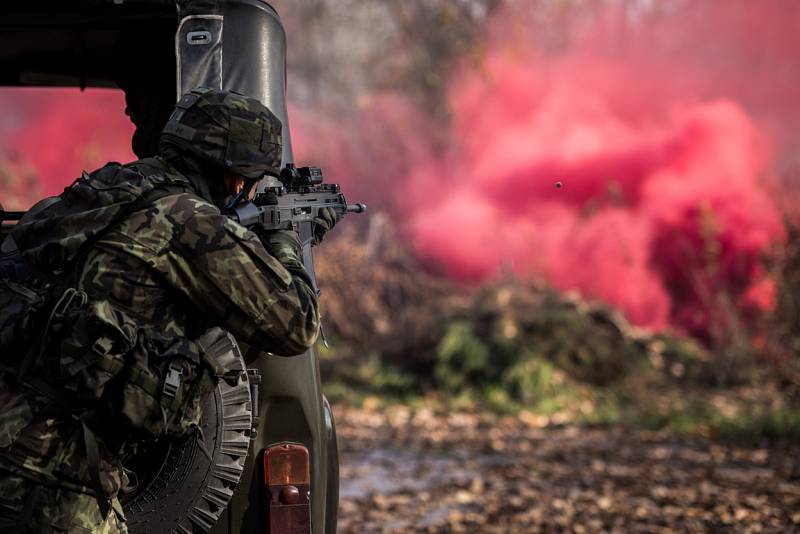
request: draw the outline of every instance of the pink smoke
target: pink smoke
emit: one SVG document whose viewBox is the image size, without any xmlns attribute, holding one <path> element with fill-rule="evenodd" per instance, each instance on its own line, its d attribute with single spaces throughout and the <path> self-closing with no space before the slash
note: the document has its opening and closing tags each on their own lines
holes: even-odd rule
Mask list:
<svg viewBox="0 0 800 534">
<path fill-rule="evenodd" d="M 449 79 L 450 125 L 431 124 L 395 97 L 383 95 L 349 122 L 340 118 L 329 136 L 348 131 L 348 141 L 337 142 L 336 155 L 350 152 L 349 163 L 337 158 L 331 177 L 368 196 L 390 192 L 389 209 L 405 227 L 419 255 L 457 279 L 479 282 L 510 269 L 522 276 L 543 278 L 561 290 L 574 290 L 618 307 L 636 324 L 656 328 L 671 325 L 713 343 L 713 331 L 734 328 L 740 321 L 754 321 L 772 306 L 774 287 L 762 261 L 784 237 L 779 212 L 765 190 L 776 185 L 800 120 L 793 96 L 800 79 L 794 56 L 800 42 L 795 29 L 800 7 L 786 2 L 695 2 L 637 15 L 598 6 L 587 19 L 573 25 L 567 43 L 558 52 L 546 52 L 536 33 L 530 4 L 509 2 L 488 24 L 480 62 L 465 61 Z M 390 135 L 380 136 L 382 157 L 375 157 L 374 138 L 365 129 L 377 115 Z M 324 165 L 327 156 L 300 129 L 297 146 Z M 447 142 L 444 151 L 434 151 L 443 129 Z M 372 172 L 394 166 L 395 173 Z"/>
<path fill-rule="evenodd" d="M 771 306 L 771 282 L 764 270 L 762 259 L 783 236 L 779 214 L 760 182 L 771 167 L 774 139 L 750 117 L 734 88 L 713 87 L 729 80 L 710 79 L 682 58 L 641 55 L 640 50 L 660 51 L 671 35 L 681 46 L 703 37 L 676 30 L 648 37 L 646 24 L 628 43 L 636 50 L 607 53 L 611 12 L 598 14 L 595 25 L 576 37 L 571 49 L 554 57 L 542 57 L 533 41 L 520 41 L 513 31 L 519 12 L 508 9 L 493 21 L 482 69 L 464 68 L 452 79 L 453 141 L 445 158 L 451 179 L 443 184 L 424 172 L 412 175 L 412 198 L 424 203 L 408 225 L 420 254 L 442 265 L 456 278 L 482 280 L 508 266 L 520 275 L 543 277 L 561 290 L 573 290 L 619 307 L 636 324 L 657 328 L 672 324 L 707 340 L 714 327 L 732 328 L 732 317 L 752 318 Z M 659 20 L 661 31 L 670 25 Z"/>
<path fill-rule="evenodd" d="M 76 89 L 3 88 L 0 92 L 0 108 L 4 111 L 0 122 L 0 147 L 3 151 L 3 159 L 24 163 L 27 168 L 37 176 L 42 194 L 51 195 L 59 193 L 85 170 L 90 171 L 110 161 L 126 162 L 135 159 L 130 148 L 133 126 L 125 115 L 124 95 L 120 91 L 93 89 L 82 92 Z"/>
<path fill-rule="evenodd" d="M 637 122 L 613 111 L 601 90 L 587 91 L 569 65 L 544 80 L 524 78 L 532 67 L 501 59 L 488 64 L 489 76 L 526 94 L 527 107 L 495 85 L 467 74 L 453 97 L 457 140 L 449 157 L 450 181 L 426 196 L 434 182 L 425 174 L 413 176 L 414 199 L 425 204 L 413 217 L 410 228 L 421 254 L 443 264 L 457 278 L 483 279 L 507 265 L 521 275 L 543 276 L 561 290 L 577 290 L 587 297 L 602 299 L 622 309 L 635 323 L 661 329 L 673 319 L 696 333 L 695 319 L 684 318 L 686 306 L 701 313 L 707 308 L 698 291 L 732 291 L 735 299 L 761 284 L 760 255 L 782 235 L 779 216 L 757 182 L 766 165 L 766 144 L 739 106 L 725 99 L 676 107 L 657 120 Z M 708 285 L 706 269 L 716 269 L 713 288 Z M 708 258 L 707 247 L 721 248 Z"/>
</svg>

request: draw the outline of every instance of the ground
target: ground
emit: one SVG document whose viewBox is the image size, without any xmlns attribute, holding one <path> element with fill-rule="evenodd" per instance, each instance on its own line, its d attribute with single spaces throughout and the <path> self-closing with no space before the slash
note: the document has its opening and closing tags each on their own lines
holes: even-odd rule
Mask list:
<svg viewBox="0 0 800 534">
<path fill-rule="evenodd" d="M 388 408 L 336 406 L 335 411 L 339 438 L 341 471 L 340 532 L 648 532 L 800 532 L 800 443 L 790 441 L 756 446 L 614 426 L 544 425 L 540 418 L 525 415 L 503 416 L 487 413 L 441 413 L 399 405 Z"/>
</svg>

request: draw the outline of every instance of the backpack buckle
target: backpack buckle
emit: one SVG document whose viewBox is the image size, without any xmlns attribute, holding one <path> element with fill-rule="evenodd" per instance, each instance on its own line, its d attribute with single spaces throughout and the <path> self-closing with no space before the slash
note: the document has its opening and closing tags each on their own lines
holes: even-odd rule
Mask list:
<svg viewBox="0 0 800 534">
<path fill-rule="evenodd" d="M 180 384 L 182 373 L 181 369 L 175 364 L 170 364 L 169 370 L 166 377 L 163 388 L 163 395 L 169 397 L 173 398 L 175 397 L 180 386 Z"/>
<path fill-rule="evenodd" d="M 54 306 L 51 312 L 51 319 L 54 317 L 60 317 L 73 307 L 77 309 L 85 306 L 88 301 L 88 295 L 84 292 L 71 287 L 69 287 L 64 292 Z"/>
<path fill-rule="evenodd" d="M 113 347 L 113 342 L 108 336 L 104 336 L 96 340 L 92 347 L 93 352 L 102 357 L 107 355 Z"/>
</svg>

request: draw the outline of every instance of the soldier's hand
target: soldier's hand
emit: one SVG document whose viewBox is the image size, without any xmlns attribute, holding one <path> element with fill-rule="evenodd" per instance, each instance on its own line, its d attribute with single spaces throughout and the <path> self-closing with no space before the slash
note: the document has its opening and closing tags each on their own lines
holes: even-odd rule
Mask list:
<svg viewBox="0 0 800 534">
<path fill-rule="evenodd" d="M 332 208 L 320 208 L 318 214 L 318 216 L 314 219 L 312 228 L 313 238 L 313 244 L 317 245 L 322 241 L 324 237 L 334 226 L 338 221 L 338 216 L 336 211 Z"/>
</svg>

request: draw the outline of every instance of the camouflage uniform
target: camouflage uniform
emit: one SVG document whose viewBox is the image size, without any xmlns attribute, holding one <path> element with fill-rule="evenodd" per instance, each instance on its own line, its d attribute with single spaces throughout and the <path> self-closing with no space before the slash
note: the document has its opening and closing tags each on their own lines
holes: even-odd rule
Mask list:
<svg viewBox="0 0 800 534">
<path fill-rule="evenodd" d="M 62 384 L 51 384 L 92 408 L 82 422 L 47 394 L 0 377 L 0 390 L 0 532 L 23 532 L 23 522 L 31 532 L 127 532 L 116 495 L 128 481 L 120 463 L 120 455 L 144 436 L 188 433 L 200 417 L 198 389 L 183 397 L 189 405 L 170 412 L 130 376 L 146 374 L 157 357 L 172 350 L 189 353 L 197 339 L 211 327 L 222 326 L 240 340 L 280 355 L 302 354 L 314 341 L 320 328 L 316 296 L 300 258 L 299 240 L 286 231 L 259 237 L 220 213 L 221 194 L 215 182 L 226 169 L 255 179 L 266 171 L 276 172 L 280 161 L 280 123 L 268 110 L 252 99 L 217 91 L 195 91 L 180 101 L 162 137 L 161 156 L 122 166 L 113 163 L 85 177 L 61 196 L 68 205 L 82 193 L 85 206 L 103 205 L 105 193 L 134 182 L 151 189 L 134 211 L 98 235 L 87 252 L 79 254 L 75 287 L 86 294 L 96 316 L 120 326 L 116 334 L 131 342 L 122 349 L 112 348 L 104 358 L 83 366 L 68 354 L 70 333 L 62 333 L 61 353 L 43 356 L 59 360 L 59 369 L 79 369 Z M 58 206 L 20 224 L 12 235 L 28 265 L 40 271 L 52 271 L 60 259 L 69 258 L 91 227 L 91 210 L 59 215 Z M 113 510 L 104 517 L 93 492 L 82 428 L 85 423 L 98 437 L 100 482 Z M 183 377 L 194 380 L 205 393 L 216 383 L 198 362 L 182 359 Z"/>
</svg>

